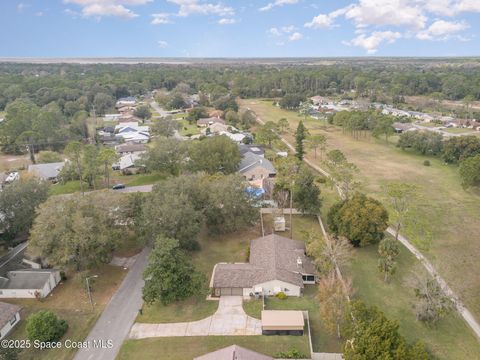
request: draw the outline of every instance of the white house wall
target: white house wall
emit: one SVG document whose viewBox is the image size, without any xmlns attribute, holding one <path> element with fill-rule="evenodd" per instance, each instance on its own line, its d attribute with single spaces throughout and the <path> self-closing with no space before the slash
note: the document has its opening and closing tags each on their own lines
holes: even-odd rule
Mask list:
<svg viewBox="0 0 480 360">
<path fill-rule="evenodd" d="M 255 285 L 254 288 L 261 287 L 263 290 L 264 295 L 276 295 L 276 288 L 280 288 L 288 296 L 294 296 L 298 297 L 301 296 L 301 289 L 299 286 L 281 281 L 277 280 L 273 280 L 271 281 Z"/>
</svg>

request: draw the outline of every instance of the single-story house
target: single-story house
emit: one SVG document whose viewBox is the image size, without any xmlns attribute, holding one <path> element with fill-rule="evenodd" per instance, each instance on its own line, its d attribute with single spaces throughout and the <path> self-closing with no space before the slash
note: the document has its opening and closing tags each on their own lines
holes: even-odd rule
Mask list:
<svg viewBox="0 0 480 360">
<path fill-rule="evenodd" d="M 302 311 L 282 310 L 263 310 L 261 313 L 262 335 L 303 335 L 304 331 L 305 321 Z"/>
<path fill-rule="evenodd" d="M 124 141 L 129 142 L 140 144 L 145 144 L 149 142 L 150 140 L 150 134 L 147 132 L 128 132 L 126 133 L 119 134 L 119 135 Z"/>
<path fill-rule="evenodd" d="M 134 106 L 136 103 L 136 99 L 133 97 L 125 97 L 117 100 L 116 105 L 117 109 L 118 108 L 126 106 Z"/>
<path fill-rule="evenodd" d="M 6 337 L 11 330 L 12 330 L 14 326 L 18 324 L 20 320 L 20 307 L 16 305 L 11 304 L 2 302 L 0 302 L 0 340 Z"/>
<path fill-rule="evenodd" d="M 195 358 L 192 360 L 273 360 L 273 358 L 253 351 L 236 345 L 232 345 Z"/>
<path fill-rule="evenodd" d="M 218 117 L 212 117 L 208 118 L 202 118 L 198 120 L 197 121 L 197 126 L 202 127 L 207 127 L 214 124 L 218 123 L 221 124 L 225 124 L 225 121 L 222 119 Z"/>
<path fill-rule="evenodd" d="M 50 163 L 40 164 L 28 165 L 28 172 L 32 174 L 41 179 L 54 182 L 58 182 L 58 177 L 60 172 L 65 165 L 65 162 L 59 162 L 55 163 Z"/>
<path fill-rule="evenodd" d="M 104 116 L 104 120 L 109 121 L 115 121 L 119 119 L 122 115 L 120 114 L 105 114 Z"/>
<path fill-rule="evenodd" d="M 120 170 L 123 172 L 136 173 L 138 169 L 137 165 L 135 163 L 141 158 L 141 154 L 135 153 L 131 153 L 133 154 L 127 154 L 121 157 L 118 163 L 113 165 L 112 166 L 113 170 Z"/>
<path fill-rule="evenodd" d="M 241 155 L 243 156 L 245 153 L 250 152 L 254 154 L 259 156 L 264 157 L 265 153 L 265 151 L 261 145 L 249 144 L 239 144 L 239 150 Z"/>
<path fill-rule="evenodd" d="M 0 277 L 0 298 L 44 298 L 56 287 L 61 280 L 60 271 L 53 269 L 22 269 L 22 270 L 8 271 L 5 277 Z"/>
<path fill-rule="evenodd" d="M 230 125 L 228 125 L 220 123 L 213 123 L 203 130 L 201 131 L 207 133 L 208 131 L 212 134 L 220 134 L 218 133 L 225 132 L 234 131 Z"/>
<path fill-rule="evenodd" d="M 210 284 L 212 291 L 212 296 L 232 295 L 245 296 L 261 295 L 270 296 L 282 292 L 289 296 L 301 296 L 305 284 L 315 284 L 317 278 L 314 263 L 307 257 L 304 242 L 294 240 L 274 234 L 255 239 L 250 242 L 250 254 L 248 263 L 219 263 L 215 265 Z"/>
<path fill-rule="evenodd" d="M 410 123 L 404 123 L 396 122 L 392 124 L 392 128 L 393 127 L 395 132 L 398 133 L 402 133 L 408 131 L 414 131 L 418 129 L 412 124 Z"/>
<path fill-rule="evenodd" d="M 246 180 L 251 181 L 267 178 L 275 177 L 276 171 L 272 163 L 267 159 L 260 155 L 257 155 L 251 152 L 245 152 L 239 166 L 239 173 L 244 176 Z"/>
<path fill-rule="evenodd" d="M 218 134 L 226 136 L 238 144 L 241 144 L 246 137 L 247 136 L 241 133 L 232 133 L 228 131 L 222 131 Z"/>
<path fill-rule="evenodd" d="M 144 144 L 133 143 L 129 142 L 124 144 L 118 145 L 115 148 L 116 152 L 121 155 L 134 154 L 140 154 L 145 152 L 147 148 Z"/>
</svg>

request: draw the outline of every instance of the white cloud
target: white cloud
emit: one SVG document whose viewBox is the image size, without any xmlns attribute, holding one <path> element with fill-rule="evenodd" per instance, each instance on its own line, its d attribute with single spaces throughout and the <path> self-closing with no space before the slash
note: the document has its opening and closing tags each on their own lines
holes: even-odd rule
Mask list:
<svg viewBox="0 0 480 360">
<path fill-rule="evenodd" d="M 40 12 L 36 12 L 35 15 L 35 16 L 40 17 L 41 17 L 45 14 L 44 13 L 43 11 L 38 11 Z"/>
<path fill-rule="evenodd" d="M 299 0 L 275 0 L 275 1 L 268 3 L 266 6 L 259 8 L 259 11 L 268 11 L 274 8 L 275 7 L 280 7 L 286 5 L 292 5 L 297 4 Z"/>
<path fill-rule="evenodd" d="M 215 4 L 211 3 L 201 3 L 197 0 L 166 0 L 169 2 L 177 5 L 180 7 L 178 11 L 178 16 L 185 17 L 195 14 L 205 15 L 209 15 L 211 14 L 221 16 L 231 16 L 235 14 L 234 8 L 219 3 Z"/>
<path fill-rule="evenodd" d="M 169 24 L 173 22 L 170 20 L 171 14 L 165 13 L 155 13 L 157 14 L 152 14 L 153 19 L 150 23 L 154 25 Z"/>
<path fill-rule="evenodd" d="M 438 20 L 433 23 L 425 30 L 418 33 L 416 37 L 421 40 L 445 40 L 449 39 L 452 35 L 468 28 L 468 25 L 464 22 L 453 22 L 442 20 Z"/>
<path fill-rule="evenodd" d="M 19 13 L 23 12 L 26 8 L 28 8 L 30 5 L 22 3 L 19 3 L 16 8 Z"/>
<path fill-rule="evenodd" d="M 273 27 L 268 30 L 268 33 L 274 36 L 281 36 L 282 34 L 282 33 L 278 28 L 274 27 Z"/>
<path fill-rule="evenodd" d="M 288 34 L 294 32 L 296 29 L 296 27 L 292 25 L 288 26 L 283 26 L 282 29 L 283 32 Z"/>
<path fill-rule="evenodd" d="M 221 25 L 226 25 L 235 24 L 237 22 L 236 19 L 232 18 L 222 18 L 217 22 Z"/>
<path fill-rule="evenodd" d="M 289 36 L 288 39 L 290 41 L 297 41 L 302 39 L 303 37 L 303 35 L 302 34 L 298 32 L 295 32 Z"/>
<path fill-rule="evenodd" d="M 86 17 L 95 17 L 100 18 L 104 16 L 115 16 L 125 18 L 133 18 L 139 15 L 125 6 L 132 6 L 145 5 L 153 0 L 64 0 L 64 3 L 74 4 L 80 6 L 82 15 Z"/>
<path fill-rule="evenodd" d="M 161 40 L 159 41 L 158 42 L 158 46 L 161 48 L 166 48 L 168 46 L 168 42 Z"/>
<path fill-rule="evenodd" d="M 375 31 L 369 36 L 362 34 L 353 39 L 349 42 L 344 42 L 344 44 L 348 45 L 361 47 L 365 49 L 368 54 L 372 54 L 376 53 L 380 44 L 384 42 L 389 43 L 393 43 L 397 40 L 401 38 L 401 34 L 399 32 L 385 31 Z"/>
</svg>

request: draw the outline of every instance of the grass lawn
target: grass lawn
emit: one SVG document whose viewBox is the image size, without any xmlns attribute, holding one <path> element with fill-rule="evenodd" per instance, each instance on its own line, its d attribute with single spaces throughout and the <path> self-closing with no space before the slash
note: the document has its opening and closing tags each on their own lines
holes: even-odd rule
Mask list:
<svg viewBox="0 0 480 360">
<path fill-rule="evenodd" d="M 80 341 L 85 338 L 113 294 L 121 283 L 127 272 L 121 268 L 105 265 L 91 272 L 99 276 L 92 285 L 92 297 L 96 307 L 92 312 L 85 289 L 84 278 L 78 273 L 67 273 L 67 280 L 58 285 L 48 297 L 40 301 L 35 299 L 9 299 L 1 300 L 22 306 L 21 316 L 22 320 L 9 337 L 13 339 L 26 339 L 26 318 L 32 313 L 45 309 L 52 311 L 68 322 L 69 328 L 62 340 L 69 339 Z M 20 355 L 19 359 L 50 359 L 54 360 L 71 359 L 75 353 L 75 349 L 62 349 L 45 350 L 41 352 L 31 349 L 23 351 Z"/>
<path fill-rule="evenodd" d="M 353 279 L 353 286 L 356 291 L 354 298 L 360 298 L 368 304 L 377 306 L 391 319 L 396 319 L 400 324 L 400 332 L 411 342 L 422 341 L 433 354 L 439 359 L 476 359 L 480 353 L 480 344 L 466 324 L 455 312 L 440 321 L 436 327 L 432 328 L 427 327 L 422 323 L 416 320 L 413 308 L 415 297 L 412 289 L 405 284 L 407 279 L 418 263 L 414 257 L 402 245 L 400 255 L 398 259 L 398 271 L 387 285 L 377 269 L 378 256 L 375 245 L 370 247 L 355 250 L 354 261 L 343 271 Z"/>
<path fill-rule="evenodd" d="M 145 323 L 170 323 L 201 320 L 214 314 L 218 307 L 218 301 L 213 300 L 209 301 L 205 301 L 205 296 L 199 296 L 165 306 L 160 303 L 157 303 L 150 306 L 146 305 L 143 306 L 143 314 L 137 316 L 136 322 Z"/>
<path fill-rule="evenodd" d="M 321 236 L 321 230 L 317 218 L 314 216 L 304 215 L 292 215 L 293 229 L 293 239 L 307 241 L 308 233 L 312 231 Z M 264 229 L 266 235 L 273 233 L 273 220 L 271 214 L 263 214 Z M 286 231 L 284 232 L 276 232 L 276 234 L 286 237 L 290 238 L 290 217 L 289 213 L 285 213 Z"/>
<path fill-rule="evenodd" d="M 326 134 L 328 150 L 339 149 L 343 151 L 347 158 L 357 166 L 359 170 L 357 177 L 362 183 L 361 190 L 386 203 L 381 187 L 388 181 L 401 181 L 415 184 L 418 188 L 418 195 L 415 199 L 413 217 L 421 221 L 423 226 L 410 229 L 406 234 L 424 253 L 433 263 L 439 272 L 475 315 L 480 319 L 480 279 L 477 275 L 480 271 L 480 227 L 477 222 L 480 217 L 480 191 L 466 191 L 462 189 L 457 166 L 443 164 L 440 158 L 422 156 L 396 148 L 393 144 L 369 136 L 356 140 L 342 132 L 341 128 L 334 126 L 325 127 L 322 121 L 307 119 L 305 124 L 311 134 Z M 293 144 L 293 132 L 302 118 L 294 112 L 286 111 L 271 105 L 271 101 L 249 100 L 241 100 L 242 108 L 250 107 L 264 121 L 277 121 L 284 116 L 290 123 L 290 130 L 285 137 Z M 324 185 L 321 191 L 326 203 L 333 200 Z M 313 159 L 313 151 L 309 151 L 307 158 L 321 165 L 321 158 Z M 422 166 L 425 159 L 431 160 L 431 167 Z M 425 242 L 424 231 L 431 234 L 430 239 Z"/>
<path fill-rule="evenodd" d="M 458 134 L 473 135 L 478 134 L 478 132 L 472 129 L 466 128 L 455 128 L 451 127 L 453 128 L 447 128 L 443 129 L 443 131 L 454 134 Z"/>
<path fill-rule="evenodd" d="M 220 336 L 157 338 L 152 339 L 132 340 L 125 341 L 117 358 L 119 360 L 136 359 L 149 360 L 191 360 L 195 357 L 232 345 L 239 345 L 266 355 L 275 356 L 278 352 L 290 350 L 294 348 L 306 355 L 309 355 L 308 339 L 306 335 L 304 336 Z"/>
<path fill-rule="evenodd" d="M 265 300 L 266 310 L 300 310 L 309 312 L 313 348 L 315 352 L 341 352 L 342 342 L 337 340 L 335 336 L 330 335 L 324 326 L 319 311 L 319 305 L 315 297 L 317 293 L 317 285 L 307 285 L 304 291 L 304 296 L 298 298 L 292 297 L 282 300 L 275 297 L 270 297 Z M 262 300 L 251 300 L 244 302 L 243 306 L 246 313 L 259 319 L 261 318 Z"/>
<path fill-rule="evenodd" d="M 180 124 L 180 130 L 179 128 L 180 135 L 185 136 L 190 136 L 200 134 L 200 130 L 194 122 L 194 124 L 190 124 L 187 120 L 180 118 L 177 117 L 178 121 Z M 177 114 L 180 115 L 185 116 L 182 114 Z"/>
<path fill-rule="evenodd" d="M 439 127 L 443 125 L 441 124 L 439 124 L 431 122 L 423 122 L 418 124 L 421 126 L 432 128 Z"/>
</svg>

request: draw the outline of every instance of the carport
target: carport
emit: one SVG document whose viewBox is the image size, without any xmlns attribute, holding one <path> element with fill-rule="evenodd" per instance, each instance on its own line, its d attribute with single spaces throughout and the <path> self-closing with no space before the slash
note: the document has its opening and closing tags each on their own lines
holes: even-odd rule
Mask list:
<svg viewBox="0 0 480 360">
<path fill-rule="evenodd" d="M 305 322 L 302 311 L 293 311 L 287 310 L 283 311 L 263 310 L 261 314 L 262 332 L 263 335 L 303 335 Z"/>
</svg>

